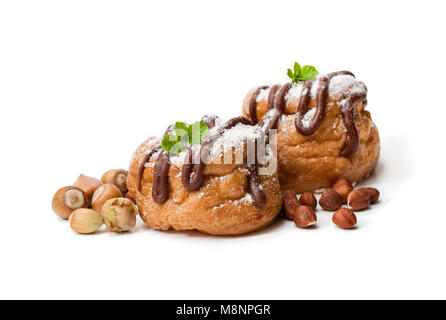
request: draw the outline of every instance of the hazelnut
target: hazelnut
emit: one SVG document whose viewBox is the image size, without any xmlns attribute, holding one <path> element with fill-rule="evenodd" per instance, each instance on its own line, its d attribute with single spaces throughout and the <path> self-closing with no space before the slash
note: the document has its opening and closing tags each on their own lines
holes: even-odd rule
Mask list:
<svg viewBox="0 0 446 320">
<path fill-rule="evenodd" d="M 128 173 L 126 170 L 122 169 L 113 169 L 115 170 L 110 170 L 105 173 L 104 174 L 101 179 L 103 183 L 109 183 L 113 184 L 118 187 L 122 194 L 123 195 L 124 195 L 128 192 L 127 185 L 127 177 Z"/>
<path fill-rule="evenodd" d="M 124 198 L 114 198 L 116 199 L 111 199 L 106 202 L 105 203 L 102 209 L 102 215 L 104 219 L 106 226 L 107 231 L 120 232 L 131 231 L 135 227 L 136 223 L 136 215 L 138 214 L 138 210 L 137 206 L 133 204 L 131 200 Z"/>
<path fill-rule="evenodd" d="M 333 184 L 332 189 L 336 191 L 341 197 L 342 202 L 343 204 L 347 203 L 348 194 L 353 190 L 352 184 L 348 179 L 342 178 L 343 179 L 339 179 L 336 183 Z"/>
<path fill-rule="evenodd" d="M 297 198 L 296 193 L 292 190 L 286 190 L 282 192 L 283 198 L 283 204 L 285 216 L 286 219 L 290 220 L 294 220 L 294 215 L 297 209 L 301 204 Z"/>
<path fill-rule="evenodd" d="M 371 200 L 368 192 L 362 189 L 356 189 L 351 192 L 348 196 L 348 206 L 352 209 L 356 211 L 362 210 L 368 208 L 371 202 Z"/>
<path fill-rule="evenodd" d="M 335 190 L 328 188 L 323 192 L 323 193 L 320 198 L 319 201 L 320 206 L 324 209 L 330 211 L 335 211 L 339 209 L 342 205 L 342 200 L 340 196 Z"/>
<path fill-rule="evenodd" d="M 102 211 L 102 207 L 107 200 L 115 198 L 122 197 L 122 195 L 119 189 L 115 185 L 108 183 L 106 183 L 102 185 L 94 192 L 92 200 L 92 207 L 96 212 L 101 213 Z"/>
<path fill-rule="evenodd" d="M 332 221 L 339 227 L 345 229 L 349 229 L 353 228 L 356 224 L 357 220 L 356 216 L 352 210 L 347 208 L 341 208 L 335 212 L 332 218 Z"/>
<path fill-rule="evenodd" d="M 315 224 L 316 224 L 317 218 L 314 210 L 312 207 L 305 205 L 300 205 L 302 206 L 298 207 L 296 211 L 294 216 L 294 220 L 296 224 L 297 227 L 302 228 L 307 228 Z"/>
<path fill-rule="evenodd" d="M 317 201 L 313 193 L 309 192 L 304 192 L 300 197 L 300 199 L 299 200 L 302 205 L 306 205 L 312 207 L 314 211 L 315 210 L 317 205 Z"/>
<path fill-rule="evenodd" d="M 93 233 L 99 229 L 103 224 L 103 220 L 100 214 L 93 210 L 89 209 L 76 209 L 71 215 L 69 219 L 70 226 L 72 230 L 80 234 L 88 234 Z"/>
<path fill-rule="evenodd" d="M 57 191 L 53 198 L 52 203 L 52 207 L 55 213 L 60 217 L 64 219 L 68 219 L 71 214 L 75 209 L 82 208 L 86 208 L 88 205 L 88 200 L 84 192 L 80 188 L 73 186 L 69 186 L 61 188 Z"/>
<path fill-rule="evenodd" d="M 96 189 L 103 184 L 101 181 L 93 177 L 88 176 L 83 174 L 81 174 L 74 183 L 73 186 L 75 186 L 81 189 L 85 194 L 88 198 L 91 203 L 91 201 L 92 197 Z"/>
<path fill-rule="evenodd" d="M 361 188 L 358 188 L 358 190 L 363 190 L 367 192 L 369 194 L 371 203 L 372 204 L 376 203 L 378 201 L 380 194 L 380 193 L 376 188 L 370 187 L 365 187 Z"/>
</svg>

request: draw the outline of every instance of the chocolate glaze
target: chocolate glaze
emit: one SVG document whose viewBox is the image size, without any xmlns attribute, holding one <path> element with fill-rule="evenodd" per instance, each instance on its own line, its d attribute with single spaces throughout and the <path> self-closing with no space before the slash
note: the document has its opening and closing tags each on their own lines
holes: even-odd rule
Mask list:
<svg viewBox="0 0 446 320">
<path fill-rule="evenodd" d="M 309 136 L 315 133 L 320 126 L 325 116 L 326 102 L 330 81 L 334 77 L 340 75 L 349 75 L 354 77 L 354 74 L 348 71 L 335 72 L 319 77 L 319 86 L 316 95 L 316 108 L 315 113 L 308 126 L 303 126 L 303 119 L 308 110 L 308 106 L 311 100 L 311 90 L 314 83 L 315 79 L 308 80 L 303 83 L 302 93 L 298 104 L 298 108 L 295 119 L 296 130 L 301 134 L 305 136 Z M 366 93 L 355 93 L 353 94 L 347 94 L 345 98 L 346 103 L 341 108 L 342 118 L 347 131 L 347 136 L 345 144 L 341 152 L 341 156 L 350 157 L 356 153 L 359 147 L 359 138 L 356 126 L 354 120 L 354 105 L 359 102 L 367 103 L 366 97 Z M 279 89 L 279 85 L 272 86 L 268 97 L 268 111 L 264 116 L 258 125 L 264 129 L 268 138 L 269 129 L 277 129 L 279 121 L 284 111 L 286 101 L 285 96 L 292 87 L 292 83 L 287 83 Z M 249 114 L 252 119 L 257 120 L 257 103 L 255 103 L 260 90 L 268 88 L 263 86 L 254 91 L 255 99 L 251 98 L 249 108 Z"/>
<path fill-rule="evenodd" d="M 184 187 L 190 191 L 196 191 L 201 187 L 204 180 L 204 173 L 205 165 L 202 159 L 203 154 L 215 141 L 221 135 L 227 130 L 241 123 L 247 125 L 252 125 L 252 121 L 244 117 L 237 117 L 229 120 L 225 125 L 220 128 L 216 134 L 206 137 L 202 143 L 199 153 L 200 155 L 198 164 L 193 164 L 193 153 L 191 147 L 187 154 L 187 161 L 183 165 L 181 178 Z M 164 203 L 169 198 L 168 173 L 170 166 L 169 153 L 163 150 L 159 153 L 155 164 L 153 181 L 152 194 L 154 201 L 160 204 Z M 262 208 L 266 203 L 266 195 L 259 182 L 257 156 L 254 164 L 248 164 L 248 188 L 256 206 Z M 146 164 L 149 163 L 153 155 L 160 150 L 161 146 L 157 144 L 145 157 L 141 163 L 139 168 L 138 185 L 139 192 L 141 192 L 141 183 Z M 202 120 L 211 128 L 215 126 L 215 117 L 204 117 Z M 171 131 L 172 127 L 171 125 L 164 135 L 166 135 Z"/>
<path fill-rule="evenodd" d="M 249 105 L 249 115 L 251 119 L 251 121 L 255 124 L 258 122 L 257 117 L 256 108 L 257 104 L 256 100 L 261 90 L 266 89 L 269 87 L 267 86 L 261 86 L 263 87 L 258 87 L 253 93 L 250 100 Z"/>
<path fill-rule="evenodd" d="M 138 181 L 138 191 L 141 192 L 142 190 L 141 181 L 146 167 L 144 166 L 148 163 L 149 163 L 153 155 L 160 150 L 161 146 L 160 145 L 156 145 L 149 153 L 148 152 L 142 161 L 139 168 Z"/>
<path fill-rule="evenodd" d="M 153 199 L 156 203 L 161 204 L 167 201 L 169 194 L 168 177 L 168 173 L 171 165 L 169 157 L 169 153 L 164 150 L 162 150 L 159 154 L 155 164 L 154 171 L 152 191 L 152 195 Z"/>
</svg>

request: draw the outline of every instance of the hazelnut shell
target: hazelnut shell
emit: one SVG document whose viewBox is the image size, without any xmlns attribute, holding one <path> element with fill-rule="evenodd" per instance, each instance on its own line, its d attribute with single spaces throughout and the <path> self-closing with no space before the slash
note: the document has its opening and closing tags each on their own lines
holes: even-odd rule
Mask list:
<svg viewBox="0 0 446 320">
<path fill-rule="evenodd" d="M 89 202 L 84 192 L 80 188 L 73 186 L 68 186 L 59 189 L 55 194 L 52 200 L 52 207 L 55 213 L 60 217 L 64 219 L 68 219 L 71 214 L 75 209 L 82 208 L 86 208 Z"/>
<path fill-rule="evenodd" d="M 101 214 L 102 212 L 102 208 L 104 204 L 107 200 L 122 197 L 122 194 L 118 188 L 114 185 L 109 183 L 105 183 L 98 188 L 93 195 L 92 202 L 92 209 Z"/>
</svg>

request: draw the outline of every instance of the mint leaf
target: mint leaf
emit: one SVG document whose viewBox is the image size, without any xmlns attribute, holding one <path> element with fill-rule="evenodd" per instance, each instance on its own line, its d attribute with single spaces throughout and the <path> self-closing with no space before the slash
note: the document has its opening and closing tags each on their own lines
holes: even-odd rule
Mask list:
<svg viewBox="0 0 446 320">
<path fill-rule="evenodd" d="M 304 81 L 315 78 L 318 74 L 318 72 L 314 66 L 308 65 L 301 67 L 299 63 L 295 62 L 293 69 L 294 70 L 288 69 L 287 70 L 287 74 L 290 79 L 291 79 L 292 83 L 298 84 L 300 81 Z"/>
<path fill-rule="evenodd" d="M 299 63 L 295 62 L 294 67 L 294 73 L 295 77 L 298 77 L 301 73 L 301 65 L 300 67 Z"/>
<path fill-rule="evenodd" d="M 205 122 L 201 121 L 200 122 L 200 139 L 202 142 L 207 135 L 209 130 L 209 129 Z"/>
<path fill-rule="evenodd" d="M 209 129 L 204 121 L 198 121 L 188 126 L 181 122 L 176 122 L 174 130 L 175 134 L 171 134 L 164 137 L 162 141 L 162 147 L 165 151 L 176 154 L 181 152 L 184 148 L 186 144 L 201 144 L 201 143 L 207 134 Z"/>
<path fill-rule="evenodd" d="M 181 137 L 180 137 L 176 135 L 168 135 L 164 137 L 162 141 L 162 149 L 163 149 L 168 152 L 173 152 L 170 150 L 172 150 L 174 146 L 181 143 Z"/>
<path fill-rule="evenodd" d="M 192 144 L 199 144 L 201 143 L 208 132 L 208 128 L 206 124 L 202 121 L 197 121 L 189 126 L 189 131 L 191 132 L 190 141 L 188 141 Z"/>
<path fill-rule="evenodd" d="M 304 81 L 307 80 L 314 78 L 318 75 L 318 72 L 314 66 L 307 65 L 303 67 L 302 66 L 301 74 L 298 78 L 298 80 Z"/>
<path fill-rule="evenodd" d="M 187 135 L 188 136 L 190 136 L 190 133 L 187 126 L 182 122 L 176 122 L 174 131 L 176 135 L 182 138 L 183 137 Z"/>
</svg>

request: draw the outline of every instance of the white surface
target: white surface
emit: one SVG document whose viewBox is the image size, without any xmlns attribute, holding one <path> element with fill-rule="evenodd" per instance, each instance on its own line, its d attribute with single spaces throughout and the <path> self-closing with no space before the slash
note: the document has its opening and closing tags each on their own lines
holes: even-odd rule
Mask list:
<svg viewBox="0 0 446 320">
<path fill-rule="evenodd" d="M 444 179 L 445 80 L 444 5 L 442 1 L 318 1 L 227 1 L 219 3 L 208 1 L 147 2 L 140 1 L 2 1 L 0 5 L 0 78 L 2 197 L 0 228 L 0 298 L 374 298 L 446 298 Z M 381 202 L 369 210 L 358 214 L 359 228 L 352 231 L 343 231 L 332 225 L 330 213 L 320 211 L 317 230 L 299 230 L 290 222 L 280 222 L 261 232 L 241 237 L 219 238 L 194 233 L 156 232 L 139 224 L 134 233 L 121 235 L 102 233 L 91 236 L 78 236 L 50 210 L 52 194 L 60 187 L 72 183 L 79 173 L 99 176 L 108 168 L 127 167 L 134 149 L 148 136 L 161 133 L 170 122 L 182 120 L 195 121 L 206 112 L 217 113 L 227 118 L 240 114 L 244 94 L 253 86 L 282 80 L 295 60 L 303 64 L 314 64 L 322 73 L 348 68 L 369 87 L 369 108 L 381 133 L 382 155 L 376 174 L 364 183 L 382 190 Z"/>
</svg>

